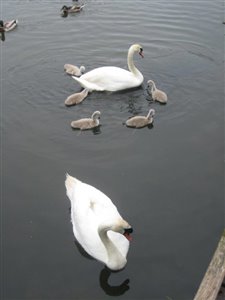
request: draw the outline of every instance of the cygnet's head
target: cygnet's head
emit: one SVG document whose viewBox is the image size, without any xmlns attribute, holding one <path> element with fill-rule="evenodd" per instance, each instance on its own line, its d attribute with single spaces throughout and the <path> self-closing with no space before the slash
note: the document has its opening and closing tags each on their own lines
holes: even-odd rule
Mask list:
<svg viewBox="0 0 225 300">
<path fill-rule="evenodd" d="M 153 117 L 155 114 L 155 110 L 154 109 L 150 109 L 148 115 L 147 116 L 149 119 Z"/>
<path fill-rule="evenodd" d="M 91 118 L 95 120 L 98 119 L 100 119 L 100 115 L 101 115 L 100 111 L 95 111 L 92 115 L 92 117 Z"/>
<path fill-rule="evenodd" d="M 84 66 L 80 66 L 80 72 L 83 73 L 85 72 L 85 67 Z"/>
<path fill-rule="evenodd" d="M 151 86 L 155 87 L 155 82 L 152 80 L 148 80 L 147 83 L 149 87 L 153 87 Z"/>
</svg>

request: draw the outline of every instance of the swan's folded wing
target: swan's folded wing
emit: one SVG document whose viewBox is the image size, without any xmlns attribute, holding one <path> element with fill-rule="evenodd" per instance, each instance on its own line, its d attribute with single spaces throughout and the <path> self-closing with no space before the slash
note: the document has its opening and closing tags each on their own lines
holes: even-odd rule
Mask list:
<svg viewBox="0 0 225 300">
<path fill-rule="evenodd" d="M 97 68 L 88 72 L 84 74 L 79 78 L 73 78 L 77 81 L 83 86 L 93 90 L 104 91 L 104 90 L 111 91 L 116 91 L 120 90 L 134 87 L 139 85 L 140 84 L 132 73 L 124 69 L 116 67 L 110 66 L 108 67 L 103 67 Z"/>
</svg>

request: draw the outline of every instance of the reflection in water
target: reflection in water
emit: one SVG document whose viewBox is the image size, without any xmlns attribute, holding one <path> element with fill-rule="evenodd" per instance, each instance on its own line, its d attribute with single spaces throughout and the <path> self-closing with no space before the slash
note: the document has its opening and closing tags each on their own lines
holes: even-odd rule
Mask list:
<svg viewBox="0 0 225 300">
<path fill-rule="evenodd" d="M 101 132 L 100 128 L 101 126 L 100 124 L 99 126 L 86 130 L 81 130 L 77 128 L 71 128 L 72 130 L 77 132 L 78 133 L 78 137 L 82 132 L 88 131 L 92 131 L 94 135 L 100 134 Z"/>
<path fill-rule="evenodd" d="M 124 280 L 124 282 L 119 285 L 115 286 L 111 286 L 108 282 L 108 280 L 112 272 L 106 267 L 100 272 L 100 274 L 99 279 L 101 288 L 104 290 L 107 295 L 114 296 L 119 296 L 123 294 L 127 291 L 129 290 L 129 279 Z M 113 273 L 115 273 L 114 271 Z"/>
<path fill-rule="evenodd" d="M 93 134 L 96 135 L 101 133 L 100 127 L 102 126 L 100 125 L 92 129 Z"/>
<path fill-rule="evenodd" d="M 100 273 L 99 280 L 101 288 L 102 288 L 107 295 L 114 296 L 119 296 L 123 294 L 130 289 L 129 285 L 129 279 L 124 280 L 120 285 L 115 286 L 111 286 L 108 282 L 111 273 L 117 273 L 117 271 L 115 272 L 110 271 L 107 267 L 104 267 Z M 76 240 L 74 242 L 80 254 L 86 258 L 90 259 L 94 259 L 94 258 L 90 256 Z"/>
</svg>

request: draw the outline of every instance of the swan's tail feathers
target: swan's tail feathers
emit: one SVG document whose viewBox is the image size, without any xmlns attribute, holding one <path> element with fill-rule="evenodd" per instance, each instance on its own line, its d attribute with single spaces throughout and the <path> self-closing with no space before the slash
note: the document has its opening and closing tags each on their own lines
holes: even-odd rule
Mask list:
<svg viewBox="0 0 225 300">
<path fill-rule="evenodd" d="M 66 188 L 67 195 L 69 198 L 70 199 L 71 199 L 75 185 L 79 182 L 79 180 L 71 176 L 67 173 L 66 176 L 65 184 Z"/>
</svg>

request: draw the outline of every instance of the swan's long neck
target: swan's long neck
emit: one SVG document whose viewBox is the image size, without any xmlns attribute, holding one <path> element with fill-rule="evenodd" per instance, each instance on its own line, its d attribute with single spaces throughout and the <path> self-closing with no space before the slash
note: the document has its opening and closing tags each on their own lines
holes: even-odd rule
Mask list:
<svg viewBox="0 0 225 300">
<path fill-rule="evenodd" d="M 139 70 L 135 67 L 133 59 L 134 52 L 136 52 L 131 48 L 133 47 L 131 47 L 128 52 L 127 60 L 128 68 L 132 74 L 133 73 L 136 76 L 141 74 Z"/>
<path fill-rule="evenodd" d="M 108 261 L 107 265 L 110 269 L 114 270 L 113 269 L 117 270 L 123 268 L 126 263 L 126 259 L 121 253 L 119 250 L 107 235 L 107 231 L 111 229 L 110 227 L 100 227 L 98 231 L 99 235 L 100 238 L 106 249 L 106 250 L 108 257 Z"/>
</svg>

